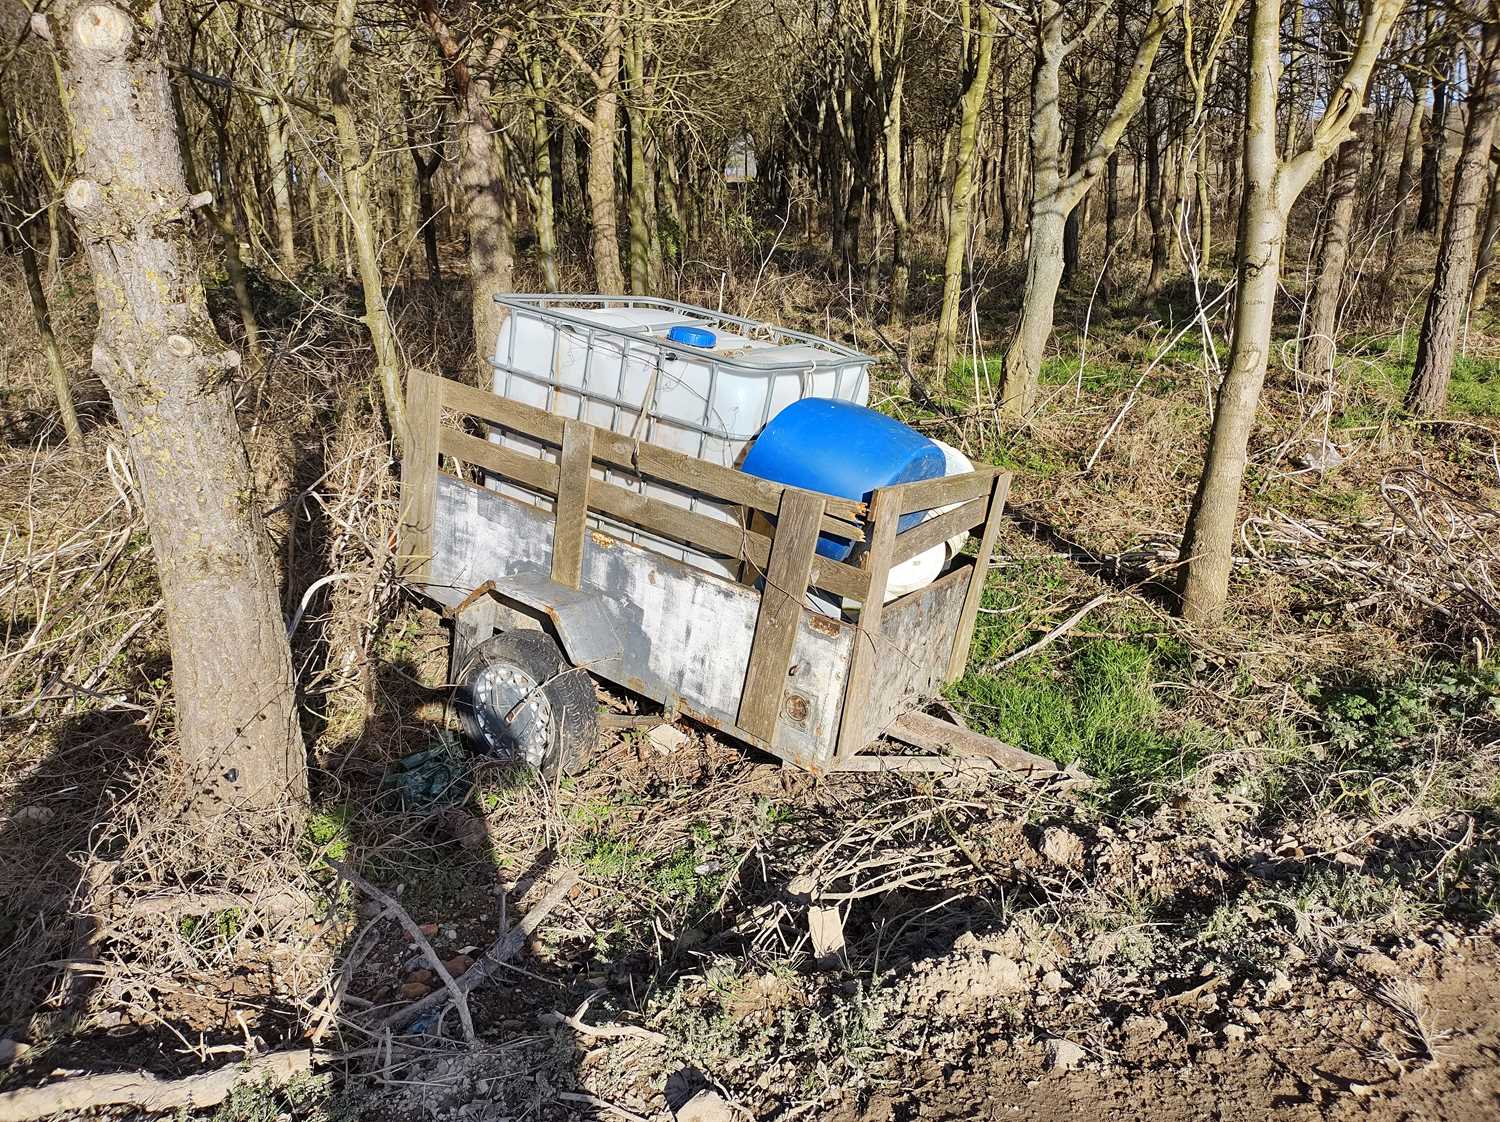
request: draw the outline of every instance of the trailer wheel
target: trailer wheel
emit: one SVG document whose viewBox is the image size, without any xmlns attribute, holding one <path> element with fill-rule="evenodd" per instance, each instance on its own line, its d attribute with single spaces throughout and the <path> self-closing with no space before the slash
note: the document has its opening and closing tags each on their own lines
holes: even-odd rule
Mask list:
<svg viewBox="0 0 1500 1122">
<path fill-rule="evenodd" d="M 597 707 L 591 680 L 585 671 L 569 666 L 553 637 L 536 629 L 501 632 L 472 649 L 456 677 L 455 703 L 465 737 L 474 751 L 493 758 L 528 764 L 549 777 L 577 768 L 586 750 L 594 745 L 598 732 Z"/>
</svg>

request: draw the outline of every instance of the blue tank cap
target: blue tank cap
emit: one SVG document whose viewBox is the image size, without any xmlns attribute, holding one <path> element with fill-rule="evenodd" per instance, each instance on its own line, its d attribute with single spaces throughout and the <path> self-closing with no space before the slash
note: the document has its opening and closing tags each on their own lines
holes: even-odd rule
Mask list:
<svg viewBox="0 0 1500 1122">
<path fill-rule="evenodd" d="M 711 348 L 715 346 L 717 341 L 716 333 L 708 329 L 683 325 L 678 325 L 669 329 L 668 338 L 675 342 L 689 346 L 700 348 Z"/>
</svg>

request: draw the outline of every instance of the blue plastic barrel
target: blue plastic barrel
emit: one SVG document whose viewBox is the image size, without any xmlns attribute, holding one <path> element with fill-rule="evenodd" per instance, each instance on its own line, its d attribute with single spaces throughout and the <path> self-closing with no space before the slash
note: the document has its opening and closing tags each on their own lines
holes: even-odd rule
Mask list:
<svg viewBox="0 0 1500 1122">
<path fill-rule="evenodd" d="M 939 446 L 910 427 L 873 410 L 843 401 L 807 397 L 786 407 L 767 424 L 749 450 L 741 468 L 747 473 L 772 481 L 853 500 L 866 500 L 875 488 L 945 475 L 945 456 Z M 825 534 L 820 536 L 817 553 L 838 560 L 846 559 L 855 543 Z M 903 530 L 921 521 L 922 511 L 903 516 L 898 527 Z"/>
</svg>

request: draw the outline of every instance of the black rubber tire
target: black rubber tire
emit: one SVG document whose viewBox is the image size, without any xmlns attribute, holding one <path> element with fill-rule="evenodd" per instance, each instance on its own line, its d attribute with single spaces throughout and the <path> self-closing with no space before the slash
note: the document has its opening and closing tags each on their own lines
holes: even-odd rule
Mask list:
<svg viewBox="0 0 1500 1122">
<path fill-rule="evenodd" d="M 529 764 L 548 777 L 575 770 L 598 739 L 597 706 L 592 681 L 586 671 L 570 666 L 553 638 L 541 630 L 514 630 L 499 633 L 472 649 L 456 676 L 455 704 L 466 741 L 474 752 L 501 760 Z M 493 701 L 497 693 L 509 707 L 503 713 Z M 519 707 L 520 711 L 511 723 L 505 717 Z"/>
</svg>

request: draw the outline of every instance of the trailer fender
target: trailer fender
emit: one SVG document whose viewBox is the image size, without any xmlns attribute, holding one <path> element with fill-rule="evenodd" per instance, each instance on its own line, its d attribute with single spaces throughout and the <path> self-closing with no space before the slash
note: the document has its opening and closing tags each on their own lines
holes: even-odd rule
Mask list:
<svg viewBox="0 0 1500 1122">
<path fill-rule="evenodd" d="M 494 581 L 493 594 L 503 602 L 515 605 L 523 612 L 549 621 L 568 659 L 573 665 L 589 669 L 620 660 L 624 653 L 624 646 L 607 610 L 603 594 L 587 589 L 573 589 L 558 583 L 541 573 L 517 573 Z"/>
</svg>

